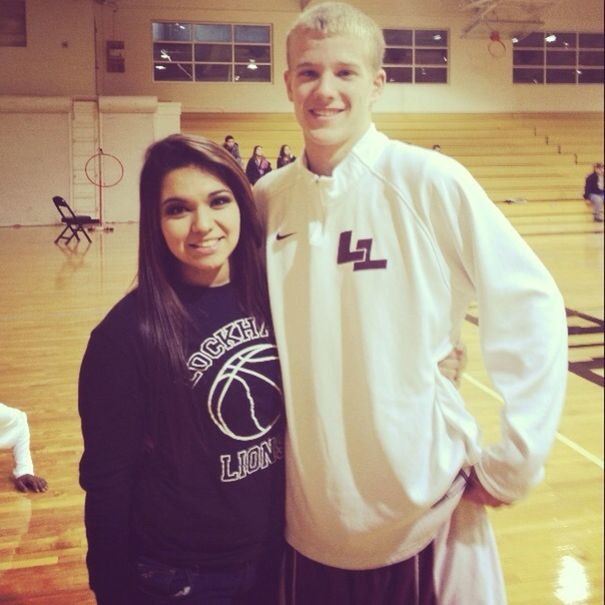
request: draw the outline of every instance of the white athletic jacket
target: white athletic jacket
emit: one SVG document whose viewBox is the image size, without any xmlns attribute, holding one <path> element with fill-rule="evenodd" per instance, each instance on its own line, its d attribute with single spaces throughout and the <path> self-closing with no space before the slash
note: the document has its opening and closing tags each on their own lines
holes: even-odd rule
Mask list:
<svg viewBox="0 0 605 605">
<path fill-rule="evenodd" d="M 329 178 L 312 174 L 301 160 L 262 178 L 254 189 L 267 229 L 267 261 L 272 312 L 281 362 L 288 423 L 287 458 L 287 539 L 300 553 L 330 566 L 352 569 L 376 568 L 407 558 L 428 544 L 456 506 L 465 485 L 459 469 L 474 464 L 482 484 L 496 497 L 508 503 L 522 496 L 543 477 L 543 464 L 551 446 L 562 409 L 567 371 L 567 331 L 563 301 L 552 277 L 466 169 L 449 157 L 389 139 L 372 126 Z M 438 362 L 453 348 L 470 300 L 478 301 L 482 353 L 493 384 L 503 398 L 501 442 L 482 448 L 478 427 L 454 386 L 438 372 Z"/>
<path fill-rule="evenodd" d="M 15 467 L 12 474 L 17 478 L 25 474 L 34 474 L 33 464 L 30 451 L 30 435 L 26 413 L 20 410 L 5 405 L 0 402 L 0 449 L 12 449 L 14 459 Z"/>
</svg>

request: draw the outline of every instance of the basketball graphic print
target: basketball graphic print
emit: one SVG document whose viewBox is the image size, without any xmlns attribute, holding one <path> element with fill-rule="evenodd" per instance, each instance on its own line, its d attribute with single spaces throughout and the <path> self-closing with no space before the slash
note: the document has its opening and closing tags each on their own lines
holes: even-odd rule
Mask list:
<svg viewBox="0 0 605 605">
<path fill-rule="evenodd" d="M 280 418 L 282 393 L 280 385 L 273 380 L 271 369 L 278 358 L 276 346 L 272 344 L 256 344 L 242 349 L 228 359 L 216 376 L 208 397 L 208 406 L 209 414 L 216 426 L 226 435 L 238 441 L 248 441 L 260 438 L 270 431 Z"/>
</svg>

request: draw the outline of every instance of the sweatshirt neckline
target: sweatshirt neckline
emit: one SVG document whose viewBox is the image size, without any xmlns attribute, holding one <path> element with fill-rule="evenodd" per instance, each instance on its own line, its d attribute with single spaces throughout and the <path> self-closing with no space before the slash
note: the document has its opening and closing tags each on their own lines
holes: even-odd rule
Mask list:
<svg viewBox="0 0 605 605">
<path fill-rule="evenodd" d="M 387 137 L 376 129 L 373 122 L 341 162 L 336 166 L 330 176 L 318 175 L 309 169 L 306 151 L 302 155 L 301 161 L 297 163 L 299 172 L 304 179 L 315 183 L 331 194 L 337 194 L 346 189 L 370 166 L 374 164 L 382 148 L 387 141 Z"/>
</svg>

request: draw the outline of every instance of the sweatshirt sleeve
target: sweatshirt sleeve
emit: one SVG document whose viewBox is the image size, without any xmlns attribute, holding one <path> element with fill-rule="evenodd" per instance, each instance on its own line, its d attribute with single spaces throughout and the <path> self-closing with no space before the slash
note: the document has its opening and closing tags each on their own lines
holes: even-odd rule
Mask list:
<svg viewBox="0 0 605 605">
<path fill-rule="evenodd" d="M 484 448 L 476 470 L 482 485 L 495 497 L 505 502 L 511 502 L 523 496 L 544 477 L 544 464 L 555 437 L 564 401 L 568 369 L 567 354 L 567 322 L 563 300 L 554 280 L 540 260 L 470 174 L 460 165 L 454 169 L 454 182 L 438 184 L 436 193 L 442 200 L 448 198 L 452 203 L 439 204 L 448 215 L 445 220 L 448 230 L 440 235 L 442 240 L 446 238 L 453 254 L 461 264 L 472 295 L 478 303 L 480 342 L 485 365 L 494 387 L 505 401 L 501 413 L 501 440 Z"/>
<path fill-rule="evenodd" d="M 86 492 L 85 507 L 85 521 L 88 544 L 87 562 L 90 587 L 95 592 L 99 604 L 118 604 L 127 602 L 126 595 L 132 568 L 131 537 L 131 512 L 135 474 L 142 449 L 144 416 L 143 400 L 132 351 L 128 351 L 122 341 L 102 333 L 97 329 L 92 334 L 81 365 L 79 381 L 79 407 L 84 445 L 84 450 L 80 465 L 80 484 Z"/>
<path fill-rule="evenodd" d="M 26 413 L 18 409 L 10 407 L 0 403 L 0 449 L 12 449 L 15 466 L 13 472 L 15 478 L 27 474 L 34 475 L 34 470 L 30 450 L 30 435 Z"/>
</svg>

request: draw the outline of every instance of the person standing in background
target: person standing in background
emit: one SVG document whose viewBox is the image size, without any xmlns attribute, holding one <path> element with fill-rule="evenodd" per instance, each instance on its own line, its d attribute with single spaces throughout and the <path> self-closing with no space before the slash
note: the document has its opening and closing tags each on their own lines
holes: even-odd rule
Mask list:
<svg viewBox="0 0 605 605">
<path fill-rule="evenodd" d="M 604 191 L 604 166 L 602 162 L 598 162 L 593 165 L 593 171 L 585 180 L 584 194 L 583 198 L 592 204 L 593 214 L 593 220 L 596 222 L 603 222 Z"/>
</svg>

